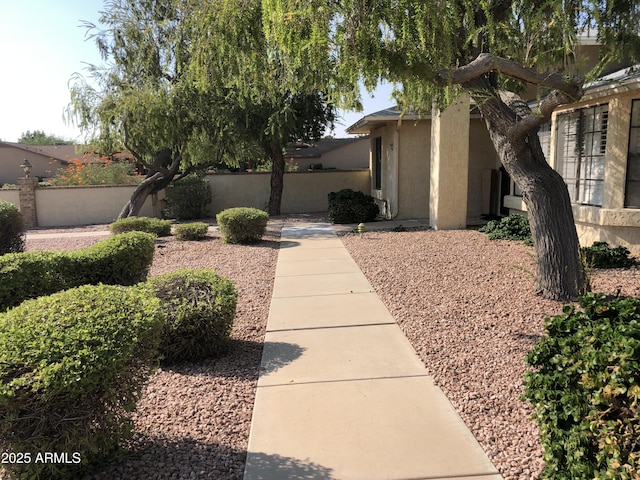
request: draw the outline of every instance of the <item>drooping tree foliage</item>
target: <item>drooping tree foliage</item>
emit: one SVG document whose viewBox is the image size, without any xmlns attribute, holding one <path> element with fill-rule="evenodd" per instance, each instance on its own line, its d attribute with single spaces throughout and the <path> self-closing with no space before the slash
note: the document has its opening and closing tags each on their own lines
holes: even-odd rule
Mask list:
<svg viewBox="0 0 640 480">
<path fill-rule="evenodd" d="M 288 141 L 321 137 L 326 125 L 333 121 L 334 110 L 319 92 L 296 94 L 283 90 L 278 82 L 251 82 L 247 72 L 261 72 L 252 80 L 275 76 L 262 33 L 260 2 L 247 2 L 246 8 L 236 2 L 175 0 L 112 0 L 106 3 L 98 25 L 86 25 L 108 65 L 101 67 L 91 67 L 93 86 L 78 76 L 72 88 L 71 114 L 91 137 L 94 144 L 104 152 L 125 148 L 131 152 L 147 177 L 137 189 L 119 217 L 136 215 L 149 194 L 156 193 L 195 170 L 222 163 L 237 164 L 239 160 L 264 155 L 273 161 L 272 184 L 269 208 L 271 214 L 279 214 L 283 187 L 284 165 L 283 149 Z"/>
<path fill-rule="evenodd" d="M 192 70 L 198 80 L 199 87 L 207 90 L 223 88 L 234 98 L 240 110 L 235 116 L 238 122 L 237 128 L 262 147 L 264 155 L 272 162 L 269 214 L 276 215 L 280 213 L 285 165 L 283 152 L 286 145 L 294 141 L 319 140 L 328 126 L 332 125 L 335 117 L 335 109 L 327 100 L 322 89 L 313 88 L 303 92 L 291 90 L 287 79 L 304 73 L 306 66 L 301 66 L 290 72 L 280 60 L 277 50 L 268 40 L 263 29 L 261 0 L 240 1 L 234 0 L 197 0 L 191 3 L 192 13 L 189 18 L 194 35 Z"/>
<path fill-rule="evenodd" d="M 357 104 L 358 97 L 354 89 L 360 79 L 371 89 L 382 79 L 398 84 L 396 96 L 402 106 L 427 114 L 435 106 L 442 108 L 464 92 L 468 92 L 485 119 L 493 143 L 506 170 L 522 191 L 529 214 L 538 264 L 539 292 L 550 299 L 573 299 L 587 284 L 579 259 L 578 242 L 568 191 L 562 178 L 546 163 L 537 134 L 538 128 L 549 120 L 554 108 L 581 99 L 585 80 L 598 74 L 606 65 L 619 60 L 634 62 L 640 57 L 640 7 L 635 0 L 465 0 L 424 1 L 414 0 L 307 0 L 263 0 L 263 23 L 268 40 L 278 47 L 274 53 L 285 71 L 305 73 L 281 79 L 294 91 L 303 92 L 319 88 L 329 89 L 330 98 L 346 106 Z M 596 37 L 601 45 L 599 64 L 587 71 L 579 56 L 581 39 L 588 35 Z M 528 86 L 537 88 L 540 102 L 533 112 L 520 95 Z"/>
<path fill-rule="evenodd" d="M 72 102 L 69 113 L 90 138 L 96 148 L 104 152 L 112 152 L 124 148 L 132 153 L 138 165 L 146 174 L 146 179 L 138 186 L 119 217 L 136 216 L 148 196 L 165 188 L 171 181 L 178 180 L 196 170 L 234 159 L 234 152 L 250 150 L 245 140 L 234 128 L 229 116 L 233 100 L 220 91 L 198 89 L 188 74 L 192 44 L 191 33 L 187 27 L 186 17 L 189 13 L 185 3 L 169 0 L 113 0 L 105 3 L 98 25 L 87 24 L 89 36 L 95 40 L 106 65 L 90 67 L 91 83 L 77 75 L 71 89 Z"/>
</svg>

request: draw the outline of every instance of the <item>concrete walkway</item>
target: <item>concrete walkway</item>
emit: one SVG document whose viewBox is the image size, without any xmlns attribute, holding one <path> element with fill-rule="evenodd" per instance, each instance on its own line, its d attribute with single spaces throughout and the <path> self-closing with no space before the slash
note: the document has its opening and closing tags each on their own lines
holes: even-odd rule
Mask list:
<svg viewBox="0 0 640 480">
<path fill-rule="evenodd" d="M 336 235 L 331 225 L 322 223 L 290 223 L 283 227 L 275 282 L 253 415 L 244 480 L 328 479 L 397 480 L 439 479 L 498 480 L 502 478 L 442 392 L 433 382 L 403 333 Z"/>
</svg>

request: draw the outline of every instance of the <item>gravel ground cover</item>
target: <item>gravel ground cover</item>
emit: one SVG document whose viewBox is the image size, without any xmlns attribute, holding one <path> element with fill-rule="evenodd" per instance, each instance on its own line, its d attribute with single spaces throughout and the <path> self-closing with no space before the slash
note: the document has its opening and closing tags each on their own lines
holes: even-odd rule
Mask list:
<svg viewBox="0 0 640 480">
<path fill-rule="evenodd" d="M 271 220 L 262 241 L 250 246 L 224 244 L 217 234 L 209 234 L 205 241 L 180 242 L 171 237 L 159 238 L 150 277 L 182 268 L 209 268 L 234 281 L 239 292 L 238 304 L 229 353 L 220 359 L 161 368 L 148 382 L 136 412 L 134 437 L 128 446 L 129 454 L 120 462 L 107 465 L 85 479 L 107 480 L 198 479 L 234 480 L 242 478 L 257 380 L 277 258 L 282 219 Z M 83 248 L 100 241 L 105 237 L 74 237 L 39 239 L 27 239 L 27 250 L 69 250 Z M 44 229 L 28 232 L 35 234 L 105 231 L 108 225 L 69 229 Z"/>
<path fill-rule="evenodd" d="M 401 232 L 368 232 L 361 235 L 343 234 L 343 242 L 404 331 L 432 375 L 506 479 L 537 479 L 542 466 L 537 427 L 528 419 L 531 411 L 520 399 L 526 354 L 543 332 L 544 317 L 561 312 L 562 304 L 534 296 L 535 268 L 533 249 L 517 242 L 489 241 L 478 231 L 446 231 L 416 230 Z M 217 360 L 160 369 L 147 385 L 135 416 L 135 432 L 128 455 L 120 462 L 107 465 L 86 479 L 242 479 L 255 391 L 277 257 L 280 231 L 284 217 L 270 221 L 264 241 L 251 247 L 224 245 L 215 233 L 202 242 L 179 242 L 171 238 L 159 239 L 151 276 L 182 268 L 212 268 L 236 282 L 240 295 L 229 355 Z M 593 271 L 593 290 L 640 297 L 640 270 Z M 84 248 L 105 237 L 28 239 L 27 250 Z M 106 230 L 107 226 L 73 228 L 73 232 Z M 316 215 L 285 219 L 312 221 L 324 219 Z M 67 229 L 42 229 L 31 234 L 59 232 Z"/>
<path fill-rule="evenodd" d="M 562 303 L 542 299 L 535 295 L 535 265 L 532 248 L 518 242 L 488 241 L 486 235 L 476 231 L 426 231 L 369 232 L 362 235 L 348 234 L 342 237 L 343 242 L 403 330 L 429 371 L 478 440 L 494 464 L 507 480 L 538 478 L 543 466 L 538 429 L 530 419 L 531 407 L 520 400 L 526 355 L 543 333 L 544 317 L 561 313 Z M 593 290 L 608 293 L 640 297 L 640 268 L 626 270 L 600 270 L 592 272 Z"/>
</svg>

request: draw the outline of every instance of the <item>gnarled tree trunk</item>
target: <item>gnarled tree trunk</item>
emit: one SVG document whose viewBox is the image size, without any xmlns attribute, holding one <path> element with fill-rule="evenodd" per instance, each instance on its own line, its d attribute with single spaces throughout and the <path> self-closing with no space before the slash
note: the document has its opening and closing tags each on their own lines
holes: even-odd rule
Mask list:
<svg viewBox="0 0 640 480">
<path fill-rule="evenodd" d="M 285 163 L 282 148 L 277 142 L 272 141 L 265 144 L 265 149 L 272 163 L 272 169 L 270 181 L 270 196 L 268 210 L 269 215 L 279 215 L 281 211 L 282 196 L 284 187 L 284 181 Z"/>
</svg>

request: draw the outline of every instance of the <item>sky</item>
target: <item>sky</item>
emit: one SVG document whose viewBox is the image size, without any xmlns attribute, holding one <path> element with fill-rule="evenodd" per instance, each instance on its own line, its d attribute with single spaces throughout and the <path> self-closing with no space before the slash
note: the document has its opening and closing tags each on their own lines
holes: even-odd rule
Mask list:
<svg viewBox="0 0 640 480">
<path fill-rule="evenodd" d="M 16 142 L 24 132 L 38 130 L 73 141 L 81 141 L 79 129 L 64 120 L 64 109 L 70 103 L 69 82 L 75 72 L 87 76 L 86 64 L 103 64 L 94 42 L 86 37 L 86 30 L 82 25 L 83 20 L 97 24 L 104 0 L 0 0 L 0 57 L 3 67 L 0 76 L 0 141 Z M 384 109 L 394 104 L 390 97 L 391 85 L 381 87 L 371 95 L 365 92 L 362 97 L 363 112 L 340 112 L 341 116 L 336 123 L 336 127 L 332 134 L 338 138 L 348 136 L 344 130 L 365 115 Z"/>
</svg>

